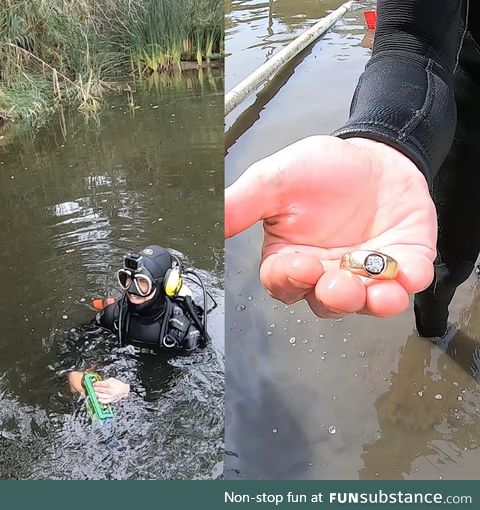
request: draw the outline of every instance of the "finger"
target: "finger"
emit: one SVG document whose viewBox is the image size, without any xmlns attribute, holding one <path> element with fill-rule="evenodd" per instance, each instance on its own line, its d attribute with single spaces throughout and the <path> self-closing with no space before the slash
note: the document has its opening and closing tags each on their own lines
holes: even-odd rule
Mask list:
<svg viewBox="0 0 480 510">
<path fill-rule="evenodd" d="M 93 383 L 93 387 L 94 387 L 96 391 L 97 389 L 102 390 L 110 388 L 110 382 L 107 380 L 101 380 L 103 381 L 98 381 Z"/>
<path fill-rule="evenodd" d="M 277 158 L 271 157 L 259 161 L 251 166 L 230 186 L 225 191 L 225 238 L 231 237 L 245 230 L 260 220 L 278 213 L 276 209 L 276 193 L 277 187 L 275 181 Z"/>
<path fill-rule="evenodd" d="M 108 392 L 97 392 L 97 391 L 95 392 L 98 400 L 100 401 L 100 399 L 111 399 L 113 395 Z"/>
<path fill-rule="evenodd" d="M 99 395 L 110 395 L 111 393 L 112 392 L 107 389 L 102 389 L 94 388 L 95 392 L 98 398 Z"/>
<path fill-rule="evenodd" d="M 345 314 L 328 308 L 317 298 L 315 292 L 315 288 L 307 294 L 305 298 L 311 309 L 318 317 L 325 319 L 329 318 L 334 319 L 342 318 Z"/>
<path fill-rule="evenodd" d="M 393 256 L 397 262 L 399 270 L 396 279 L 404 288 L 409 293 L 417 293 L 423 291 L 433 282 L 434 272 L 433 258 L 431 260 L 424 254 L 414 254 L 404 249 L 395 252 Z M 432 257 L 436 255 L 432 252 Z"/>
<path fill-rule="evenodd" d="M 367 285 L 366 307 L 370 313 L 378 317 L 389 317 L 398 315 L 408 309 L 409 305 L 409 295 L 403 286 L 397 280 L 385 280 L 383 281 L 374 281 Z"/>
<path fill-rule="evenodd" d="M 97 397 L 99 402 L 102 404 L 109 404 L 113 402 L 114 400 L 115 399 L 111 396 L 108 395 L 106 396 Z"/>
<path fill-rule="evenodd" d="M 364 284 L 359 277 L 348 271 L 336 268 L 327 270 L 320 278 L 315 288 L 315 295 L 318 301 L 322 302 L 327 309 L 337 312 L 352 313 L 359 311 L 365 306 L 366 300 L 366 289 Z"/>
<path fill-rule="evenodd" d="M 263 260 L 260 269 L 260 278 L 263 284 L 271 296 L 287 304 L 292 304 L 304 298 L 308 292 L 314 288 L 318 280 L 323 273 L 324 269 L 320 260 L 312 254 L 306 253 L 291 253 L 289 254 L 274 254 L 270 255 Z"/>
<path fill-rule="evenodd" d="M 373 316 L 374 314 L 365 306 L 363 309 L 357 312 L 357 315 L 368 316 Z"/>
</svg>

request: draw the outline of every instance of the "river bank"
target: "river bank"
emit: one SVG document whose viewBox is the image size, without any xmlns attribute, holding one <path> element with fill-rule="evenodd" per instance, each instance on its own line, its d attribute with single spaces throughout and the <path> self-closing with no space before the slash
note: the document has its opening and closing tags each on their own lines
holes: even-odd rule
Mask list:
<svg viewBox="0 0 480 510">
<path fill-rule="evenodd" d="M 66 105 L 71 105 L 86 113 L 98 112 L 103 106 L 102 99 L 107 92 L 122 90 L 117 84 L 159 73 L 174 73 L 186 68 L 210 66 L 223 59 L 223 2 L 219 0 L 119 0 L 115 3 L 108 0 L 83 0 L 79 2 L 56 0 L 43 0 L 39 2 L 26 2 L 19 0 L 8 0 L 0 5 L 0 126 L 10 122 L 24 122 L 31 126 L 40 126 L 55 111 Z"/>
</svg>

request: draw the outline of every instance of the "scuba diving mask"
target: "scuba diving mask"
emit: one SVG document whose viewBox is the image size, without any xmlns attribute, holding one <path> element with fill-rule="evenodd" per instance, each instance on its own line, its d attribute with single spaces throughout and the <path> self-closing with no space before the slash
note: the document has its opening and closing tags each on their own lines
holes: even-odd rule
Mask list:
<svg viewBox="0 0 480 510">
<path fill-rule="evenodd" d="M 138 253 L 127 253 L 123 258 L 123 268 L 117 271 L 117 278 L 121 289 L 129 295 L 134 295 L 144 298 L 149 296 L 153 296 L 144 303 L 134 303 L 128 300 L 128 305 L 130 309 L 136 313 L 149 316 L 160 313 L 163 309 L 165 302 L 166 294 L 164 288 L 165 277 L 172 268 L 172 257 L 168 250 L 159 246 L 153 245 L 147 247 Z"/>
<path fill-rule="evenodd" d="M 149 295 L 153 292 L 155 279 L 150 276 L 144 265 L 144 260 L 142 256 L 137 254 L 128 254 L 123 257 L 124 268 L 117 271 L 117 277 L 120 287 L 127 292 L 141 297 L 145 297 Z"/>
</svg>

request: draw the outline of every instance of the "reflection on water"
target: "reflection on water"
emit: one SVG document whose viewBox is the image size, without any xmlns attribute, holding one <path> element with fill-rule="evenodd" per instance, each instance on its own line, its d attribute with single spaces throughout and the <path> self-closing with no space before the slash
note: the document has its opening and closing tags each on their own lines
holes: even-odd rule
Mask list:
<svg viewBox="0 0 480 510">
<path fill-rule="evenodd" d="M 84 118 L 74 114 L 55 119 L 32 139 L 15 137 L 0 149 L 1 257 L 4 269 L 0 308 L 5 319 L 0 344 L 0 478 L 164 478 L 219 477 L 221 470 L 223 431 L 223 171 L 222 115 L 223 77 L 221 71 L 205 71 L 199 76 L 194 72 L 144 85 L 137 83 L 138 92 L 130 96 L 112 96 L 98 123 L 85 124 Z M 117 348 L 110 334 L 84 326 L 94 316 L 89 304 L 94 296 L 118 296 L 115 273 L 126 251 L 135 250 L 153 242 L 175 249 L 189 267 L 198 268 L 220 306 L 209 316 L 209 328 L 214 343 L 203 352 L 179 359 L 145 359 Z M 65 391 L 65 369 L 86 366 L 96 363 L 107 373 L 132 382 L 134 396 L 115 405 L 116 420 L 109 430 L 90 426 L 83 403 Z"/>
<path fill-rule="evenodd" d="M 262 232 L 260 225 L 227 242 L 226 265 L 227 311 L 227 391 L 226 478 L 335 479 L 413 478 L 420 479 L 453 478 L 477 478 L 480 396 L 478 383 L 480 332 L 477 277 L 473 275 L 458 291 L 451 309 L 452 330 L 449 338 L 438 346 L 414 334 L 413 310 L 389 321 L 357 316 L 335 321 L 317 319 L 303 303 L 288 307 L 269 298 L 257 280 Z M 251 163 L 307 135 L 331 133 L 346 120 L 353 91 L 370 54 L 371 41 L 365 38 L 362 9 L 374 6 L 373 0 L 360 3 L 331 31 L 284 70 L 281 75 L 227 118 L 226 185 L 238 177 Z M 227 90 L 265 60 L 269 51 L 277 51 L 283 43 L 342 2 L 281 0 L 272 2 L 232 1 L 227 42 Z M 270 12 L 275 30 L 269 34 Z"/>
<path fill-rule="evenodd" d="M 289 43 L 322 18 L 344 3 L 340 0 L 275 0 L 269 1 L 247 0 L 232 0 L 226 19 L 226 91 L 230 90 L 282 48 Z M 239 136 L 252 122 L 246 123 L 237 117 L 248 108 L 252 110 L 246 114 L 258 118 L 263 107 L 271 98 L 270 89 L 279 88 L 295 72 L 298 65 L 308 55 L 318 50 L 323 59 L 345 60 L 349 54 L 349 48 L 354 44 L 359 44 L 361 40 L 357 35 L 364 33 L 362 7 L 373 2 L 356 2 L 355 9 L 346 14 L 333 28 L 322 37 L 322 46 L 318 48 L 309 47 L 280 72 L 276 79 L 262 90 L 248 98 L 227 117 L 226 124 L 235 134 L 229 133 L 231 137 Z M 320 74 L 315 75 L 310 78 L 318 82 Z"/>
<path fill-rule="evenodd" d="M 443 474 L 442 464 L 460 463 L 466 452 L 474 452 L 480 444 L 477 421 L 480 411 L 479 371 L 480 367 L 480 340 L 478 336 L 479 323 L 470 321 L 474 306 L 461 310 L 459 323 L 463 329 L 457 330 L 453 324 L 448 334 L 434 345 L 426 339 L 420 339 L 415 335 L 409 337 L 401 353 L 397 371 L 391 374 L 389 390 L 381 395 L 375 403 L 380 427 L 379 436 L 364 448 L 364 466 L 360 473 L 360 478 L 378 478 L 391 479 L 415 476 L 420 470 L 419 466 L 426 461 L 437 467 L 439 477 Z M 476 474 L 467 470 L 460 474 L 466 478 L 477 478 Z M 479 297 L 477 287 L 474 297 Z"/>
</svg>

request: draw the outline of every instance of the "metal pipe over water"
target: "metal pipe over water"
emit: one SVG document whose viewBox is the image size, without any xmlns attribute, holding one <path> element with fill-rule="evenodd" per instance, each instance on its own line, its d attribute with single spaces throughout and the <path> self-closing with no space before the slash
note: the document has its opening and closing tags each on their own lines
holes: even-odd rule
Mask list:
<svg viewBox="0 0 480 510">
<path fill-rule="evenodd" d="M 354 0 L 350 0 L 330 14 L 322 19 L 301 35 L 277 53 L 225 95 L 225 116 L 235 109 L 242 101 L 256 90 L 261 84 L 270 79 L 278 72 L 280 68 L 313 42 L 335 24 L 352 6 Z"/>
</svg>

